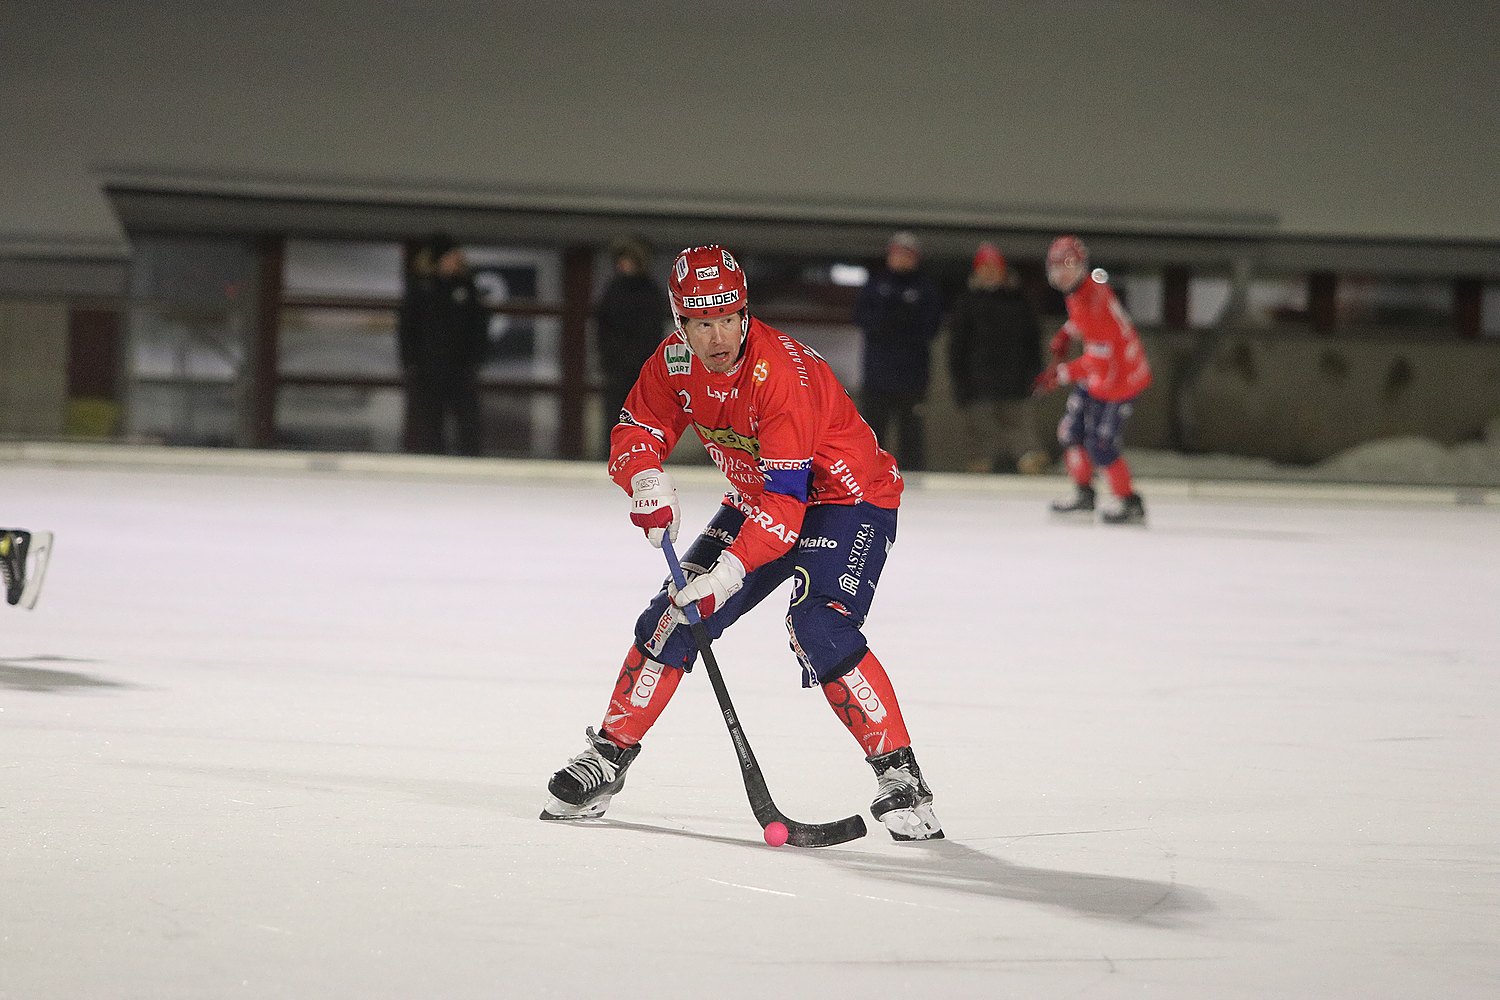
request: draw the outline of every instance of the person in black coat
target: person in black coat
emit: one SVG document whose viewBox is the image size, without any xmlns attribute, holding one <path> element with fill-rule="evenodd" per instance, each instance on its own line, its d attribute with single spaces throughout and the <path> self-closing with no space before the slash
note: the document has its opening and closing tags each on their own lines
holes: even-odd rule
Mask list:
<svg viewBox="0 0 1500 1000">
<path fill-rule="evenodd" d="M 622 410 L 626 396 L 640 374 L 642 366 L 662 341 L 669 318 L 666 292 L 648 273 L 649 253 L 645 245 L 637 240 L 627 238 L 616 241 L 611 247 L 615 270 L 594 311 L 596 342 L 603 381 L 602 403 L 604 454 L 608 454 L 610 435 Z"/>
<path fill-rule="evenodd" d="M 914 234 L 901 231 L 893 236 L 887 248 L 886 267 L 875 273 L 857 295 L 853 319 L 863 332 L 862 385 L 860 395 L 860 411 L 885 448 L 889 446 L 889 430 L 894 423 L 896 431 L 894 453 L 903 472 L 925 469 L 925 432 L 920 406 L 925 402 L 930 378 L 930 348 L 941 322 L 941 297 L 936 282 L 919 269 L 920 246 Z"/>
<path fill-rule="evenodd" d="M 406 450 L 439 455 L 448 452 L 447 423 L 452 417 L 454 453 L 476 457 L 481 451 L 481 422 L 477 374 L 488 346 L 489 311 L 480 300 L 465 253 L 450 238 L 435 235 L 415 254 L 408 272 L 398 323 L 398 343 L 406 390 Z"/>
<path fill-rule="evenodd" d="M 1031 387 L 1042 366 L 1039 321 L 1029 301 L 1008 272 L 1003 255 L 993 243 L 982 243 L 975 254 L 968 288 L 955 302 L 950 321 L 949 367 L 955 399 L 964 417 L 969 447 L 965 469 L 972 472 L 1042 472 L 1051 461 L 1038 442 L 1031 402 Z"/>
</svg>

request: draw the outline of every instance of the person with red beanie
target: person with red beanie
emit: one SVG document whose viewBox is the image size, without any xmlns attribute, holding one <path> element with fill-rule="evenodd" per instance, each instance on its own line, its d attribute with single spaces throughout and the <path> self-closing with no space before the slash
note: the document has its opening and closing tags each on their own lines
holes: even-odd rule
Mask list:
<svg viewBox="0 0 1500 1000">
<path fill-rule="evenodd" d="M 1042 368 L 1041 331 L 1035 310 L 1007 267 L 1003 253 L 991 242 L 978 245 L 966 290 L 956 298 L 949 323 L 948 362 L 953 393 L 964 420 L 965 437 L 969 447 L 965 468 L 971 472 L 1021 472 L 1031 474 L 1043 472 L 1052 460 L 1039 444 L 1030 396 L 1032 384 Z"/>
</svg>

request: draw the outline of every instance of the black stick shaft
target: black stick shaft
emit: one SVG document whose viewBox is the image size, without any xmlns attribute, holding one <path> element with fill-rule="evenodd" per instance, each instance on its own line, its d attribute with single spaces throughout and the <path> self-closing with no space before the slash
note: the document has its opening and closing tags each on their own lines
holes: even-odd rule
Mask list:
<svg viewBox="0 0 1500 1000">
<path fill-rule="evenodd" d="M 695 604 L 689 604 L 683 609 L 688 619 L 690 630 L 708 675 L 740 764 L 741 775 L 752 810 L 762 828 L 775 820 L 787 826 L 789 843 L 803 847 L 829 846 L 862 837 L 867 832 L 862 817 L 857 815 L 826 824 L 805 824 L 790 819 L 780 812 L 772 800 L 762 772 L 740 722 L 711 647 L 711 638 Z M 686 586 L 686 579 L 669 537 L 663 534 L 662 546 L 674 583 L 679 590 Z"/>
</svg>

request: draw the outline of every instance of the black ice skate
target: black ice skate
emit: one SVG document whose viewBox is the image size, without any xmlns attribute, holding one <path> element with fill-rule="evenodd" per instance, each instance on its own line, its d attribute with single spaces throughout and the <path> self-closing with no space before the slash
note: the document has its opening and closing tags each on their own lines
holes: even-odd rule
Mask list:
<svg viewBox="0 0 1500 1000">
<path fill-rule="evenodd" d="M 879 789 L 871 807 L 871 814 L 886 827 L 895 841 L 943 839 L 945 834 L 931 807 L 933 795 L 923 778 L 910 746 L 884 754 L 867 758 L 879 781 Z"/>
<path fill-rule="evenodd" d="M 569 820 L 595 818 L 603 815 L 613 795 L 623 788 L 626 770 L 640 751 L 640 745 L 622 749 L 590 727 L 585 730 L 589 746 L 552 776 L 547 787 L 552 797 L 540 815 L 541 820 Z"/>
<path fill-rule="evenodd" d="M 20 605 L 27 609 L 34 608 L 40 593 L 50 555 L 53 537 L 51 532 L 30 532 L 18 529 L 0 529 L 0 573 L 4 580 L 7 602 L 11 605 Z"/>
<path fill-rule="evenodd" d="M 1063 498 L 1053 501 L 1050 506 L 1051 512 L 1055 515 L 1072 517 L 1077 516 L 1083 516 L 1092 517 L 1096 503 L 1096 496 L 1094 488 L 1089 485 L 1077 485 L 1074 494 L 1071 498 Z"/>
<path fill-rule="evenodd" d="M 1104 511 L 1101 516 L 1103 523 L 1121 525 L 1126 524 L 1143 525 L 1146 520 L 1146 514 L 1142 498 L 1137 494 L 1133 492 L 1121 499 L 1118 509 Z"/>
</svg>

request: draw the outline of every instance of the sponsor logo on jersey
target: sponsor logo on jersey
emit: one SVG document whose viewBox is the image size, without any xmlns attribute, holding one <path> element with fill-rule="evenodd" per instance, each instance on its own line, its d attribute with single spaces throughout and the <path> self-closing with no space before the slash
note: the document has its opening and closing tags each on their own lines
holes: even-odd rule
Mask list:
<svg viewBox="0 0 1500 1000">
<path fill-rule="evenodd" d="M 838 542 L 833 539 L 816 536 L 811 537 L 803 536 L 798 543 L 801 548 L 818 548 L 835 549 L 839 547 Z"/>
<path fill-rule="evenodd" d="M 687 345 L 679 343 L 669 343 L 664 347 L 663 354 L 669 376 L 685 376 L 691 374 L 692 352 Z"/>
<path fill-rule="evenodd" d="M 762 359 L 756 363 L 752 373 L 753 379 L 758 383 L 764 383 L 769 375 L 769 367 L 766 360 Z"/>
<path fill-rule="evenodd" d="M 779 340 L 787 351 L 798 373 L 800 386 L 806 387 L 810 385 L 810 378 L 802 352 L 813 353 L 784 334 L 779 336 Z"/>
<path fill-rule="evenodd" d="M 811 459 L 786 459 L 782 460 L 772 459 L 762 459 L 759 466 L 765 471 L 800 471 L 809 469 L 811 465 Z"/>
<path fill-rule="evenodd" d="M 857 666 L 840 679 L 866 713 L 870 722 L 878 723 L 885 719 L 887 710 L 872 685 L 863 676 Z"/>
<path fill-rule="evenodd" d="M 645 707 L 649 705 L 661 675 L 660 666 L 654 661 L 646 659 L 643 664 L 639 675 L 631 692 L 630 700 L 632 705 L 639 707 Z"/>
<path fill-rule="evenodd" d="M 720 275 L 720 269 L 716 266 L 697 268 L 695 271 L 695 276 L 698 281 L 717 279 Z"/>
<path fill-rule="evenodd" d="M 798 533 L 775 521 L 769 513 L 763 510 L 758 511 L 749 519 L 764 530 L 786 543 L 793 544 L 798 540 Z"/>
<path fill-rule="evenodd" d="M 799 537 L 798 532 L 788 528 L 783 524 L 775 521 L 771 515 L 740 494 L 731 494 L 725 498 L 735 507 L 747 515 L 747 523 L 752 523 L 789 545 L 795 544 Z"/>
<path fill-rule="evenodd" d="M 755 463 L 742 457 L 737 453 L 728 453 L 716 444 L 706 443 L 705 450 L 714 464 L 738 490 L 756 489 L 764 484 L 764 478 Z"/>
<path fill-rule="evenodd" d="M 758 460 L 760 447 L 757 439 L 742 434 L 732 428 L 707 428 L 700 424 L 695 424 L 695 429 L 706 445 L 710 444 L 717 445 L 723 449 L 747 452 L 754 458 Z"/>
<path fill-rule="evenodd" d="M 629 448 L 613 458 L 608 467 L 608 472 L 612 476 L 620 472 L 630 465 L 633 460 L 643 454 L 655 454 L 654 450 L 644 443 L 638 441 L 631 444 Z"/>
<path fill-rule="evenodd" d="M 738 288 L 720 292 L 707 295 L 698 295 L 684 296 L 683 303 L 685 308 L 696 309 L 702 309 L 734 304 L 739 301 L 740 295 Z"/>
<path fill-rule="evenodd" d="M 705 391 L 709 397 L 718 400 L 722 402 L 726 402 L 730 399 L 738 398 L 738 387 L 732 387 L 726 392 L 715 388 L 711 386 L 706 386 Z"/>
<path fill-rule="evenodd" d="M 618 423 L 638 428 L 645 431 L 659 441 L 665 442 L 665 435 L 663 431 L 645 424 L 637 420 L 626 410 L 622 409 Z M 644 446 L 636 445 L 631 449 L 635 451 L 644 450 Z"/>
<path fill-rule="evenodd" d="M 829 475 L 833 477 L 857 500 L 863 500 L 863 490 L 858 480 L 845 462 L 841 459 L 834 462 L 829 468 Z"/>
</svg>

